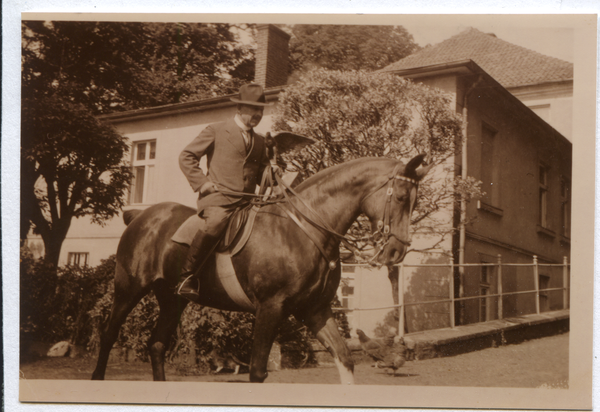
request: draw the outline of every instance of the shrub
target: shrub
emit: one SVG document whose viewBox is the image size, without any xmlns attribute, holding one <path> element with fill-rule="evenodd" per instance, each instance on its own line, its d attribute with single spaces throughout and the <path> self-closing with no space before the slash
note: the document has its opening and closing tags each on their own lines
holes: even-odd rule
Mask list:
<svg viewBox="0 0 600 412">
<path fill-rule="evenodd" d="M 21 254 L 20 281 L 20 328 L 23 335 L 35 340 L 45 342 L 55 342 L 63 340 L 67 340 L 74 344 L 81 345 L 86 345 L 92 331 L 88 312 L 95 304 L 98 299 L 105 294 L 109 280 L 114 270 L 114 257 L 105 260 L 96 268 L 68 266 L 56 268 L 42 259 L 36 260 L 25 249 Z"/>
<path fill-rule="evenodd" d="M 20 326 L 22 335 L 34 340 L 53 343 L 62 340 L 68 340 L 74 344 L 87 346 L 88 350 L 95 352 L 99 347 L 101 330 L 109 318 L 114 298 L 114 276 L 116 259 L 114 255 L 104 261 L 96 268 L 68 266 L 56 268 L 40 259 L 36 260 L 24 249 L 21 258 L 21 311 Z M 223 311 L 191 304 L 187 306 L 181 317 L 179 326 L 169 350 L 169 362 L 178 365 L 182 363 L 179 355 L 190 355 L 194 362 L 189 366 L 192 372 L 207 372 L 214 349 L 221 354 L 231 354 L 244 363 L 249 363 L 253 336 L 254 316 L 247 313 Z M 142 299 L 129 315 L 121 328 L 116 345 L 132 350 L 136 358 L 145 361 L 149 359 L 148 343 L 159 313 L 158 302 L 152 293 Z M 276 340 L 280 344 L 283 356 L 283 367 L 297 368 L 314 362 L 310 343 L 313 338 L 306 328 L 291 316 L 280 326 Z M 336 318 L 343 336 L 349 337 L 348 323 L 344 313 L 338 311 Z M 339 307 L 339 299 L 332 302 Z"/>
<path fill-rule="evenodd" d="M 153 293 L 151 293 L 142 299 L 130 313 L 121 328 L 117 340 L 115 344 L 123 348 L 131 349 L 137 359 L 144 361 L 149 359 L 148 343 L 158 317 L 159 311 L 158 303 Z M 95 352 L 99 349 L 100 341 L 100 334 L 110 315 L 114 298 L 114 282 L 111 280 L 108 285 L 106 292 L 88 313 L 92 321 L 92 330 L 87 345 L 88 350 Z"/>
</svg>

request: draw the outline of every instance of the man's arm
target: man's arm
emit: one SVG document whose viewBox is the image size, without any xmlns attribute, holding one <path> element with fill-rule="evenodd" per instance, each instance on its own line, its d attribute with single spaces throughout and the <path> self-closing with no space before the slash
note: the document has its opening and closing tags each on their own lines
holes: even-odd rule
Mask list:
<svg viewBox="0 0 600 412">
<path fill-rule="evenodd" d="M 179 157 L 179 162 L 180 168 L 186 177 L 191 186 L 195 192 L 199 192 L 204 185 L 210 183 L 210 179 L 207 177 L 199 166 L 199 162 L 201 158 L 212 150 L 215 138 L 215 131 L 212 125 L 209 125 L 183 150 Z"/>
</svg>

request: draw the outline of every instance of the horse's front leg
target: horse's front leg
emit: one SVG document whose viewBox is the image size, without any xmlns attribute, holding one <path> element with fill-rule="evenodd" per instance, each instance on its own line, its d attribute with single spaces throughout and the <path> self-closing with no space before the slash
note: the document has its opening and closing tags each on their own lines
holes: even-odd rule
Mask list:
<svg viewBox="0 0 600 412">
<path fill-rule="evenodd" d="M 340 374 L 340 379 L 342 384 L 354 384 L 354 364 L 351 353 L 344 340 L 340 334 L 332 312 L 329 306 L 320 311 L 310 314 L 306 314 L 302 319 L 332 356 Z"/>
<path fill-rule="evenodd" d="M 261 304 L 257 310 L 254 330 L 254 334 L 250 367 L 250 381 L 262 383 L 268 377 L 267 368 L 268 360 L 273 343 L 275 339 L 278 327 L 283 317 L 283 313 L 281 303 L 277 302 L 267 302 Z"/>
</svg>

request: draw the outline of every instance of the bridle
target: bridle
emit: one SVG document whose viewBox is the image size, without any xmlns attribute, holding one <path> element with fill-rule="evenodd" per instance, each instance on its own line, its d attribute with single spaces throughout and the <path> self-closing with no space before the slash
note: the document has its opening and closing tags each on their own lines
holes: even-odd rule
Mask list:
<svg viewBox="0 0 600 412">
<path fill-rule="evenodd" d="M 335 237 L 349 250 L 361 260 L 366 260 L 368 264 L 376 265 L 375 261 L 384 248 L 389 242 L 391 236 L 407 247 L 411 244 L 409 240 L 401 239 L 391 231 L 390 227 L 391 219 L 391 204 L 394 192 L 394 181 L 399 180 L 408 182 L 418 187 L 418 181 L 398 174 L 402 165 L 398 163 L 387 180 L 367 194 L 361 201 L 361 207 L 365 200 L 385 187 L 387 188 L 383 214 L 382 219 L 377 222 L 377 230 L 371 233 L 370 237 L 375 245 L 378 252 L 369 258 L 364 253 L 360 251 L 357 245 L 358 240 L 350 236 L 338 233 L 334 230 L 325 222 L 321 219 L 319 214 L 311 207 L 290 187 L 276 174 L 277 183 L 286 189 L 283 192 L 288 204 L 292 206 L 297 213 L 313 226 Z M 292 213 L 289 209 L 279 205 L 286 213 L 309 237 L 317 247 L 328 262 L 331 270 L 337 265 L 336 261 L 329 260 L 325 251 L 318 241 L 306 228 L 293 212 Z M 293 194 L 308 210 L 316 218 L 313 219 L 308 216 L 295 205 L 291 201 L 289 193 Z"/>
<path fill-rule="evenodd" d="M 397 180 L 405 181 L 418 187 L 418 181 L 414 179 L 404 176 L 398 174 L 400 170 L 401 164 L 398 164 L 389 176 L 387 180 L 367 194 L 361 201 L 361 205 L 368 198 L 386 186 L 386 193 L 383 216 L 377 223 L 377 230 L 371 233 L 371 238 L 378 252 L 368 260 L 368 264 L 374 264 L 375 260 L 389 242 L 391 236 L 407 247 L 412 243 L 408 240 L 399 238 L 397 235 L 391 232 L 391 204 L 394 192 L 394 181 Z M 412 204 L 409 206 L 412 208 Z"/>
</svg>

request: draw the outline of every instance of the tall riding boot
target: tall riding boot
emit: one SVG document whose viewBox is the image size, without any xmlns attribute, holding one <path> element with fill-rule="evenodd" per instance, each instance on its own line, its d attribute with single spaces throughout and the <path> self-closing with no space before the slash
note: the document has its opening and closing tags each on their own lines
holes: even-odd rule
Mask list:
<svg viewBox="0 0 600 412">
<path fill-rule="evenodd" d="M 182 270 L 181 276 L 182 280 L 176 290 L 178 294 L 193 302 L 197 302 L 199 298 L 199 280 L 196 274 L 215 249 L 219 238 L 210 235 L 200 230 L 191 242 L 187 257 Z"/>
</svg>

